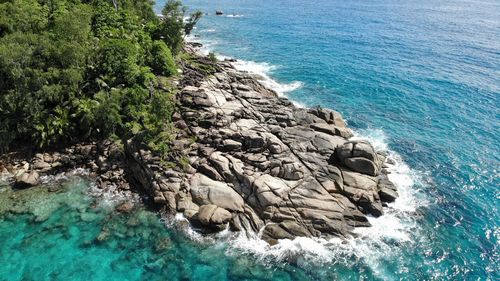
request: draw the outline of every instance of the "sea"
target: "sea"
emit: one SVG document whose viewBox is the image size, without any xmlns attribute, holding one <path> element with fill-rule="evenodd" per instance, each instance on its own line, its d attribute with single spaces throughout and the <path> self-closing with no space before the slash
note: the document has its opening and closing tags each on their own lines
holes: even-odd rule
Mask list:
<svg viewBox="0 0 500 281">
<path fill-rule="evenodd" d="M 220 59 L 235 58 L 235 68 L 262 75 L 265 84 L 301 107 L 321 106 L 341 112 L 358 137 L 370 140 L 377 149 L 388 150 L 397 163 L 392 167 L 390 178 L 399 188 L 400 198 L 386 208 L 384 217 L 369 219 L 374 227 L 356 229 L 356 236 L 348 240 L 297 238 L 269 247 L 262 241 L 227 231 L 211 236 L 202 236 L 193 231 L 182 217 L 163 217 L 141 208 L 129 214 L 117 214 L 112 207 L 123 199 L 112 195 L 96 201 L 94 185 L 83 177 L 72 175 L 57 179 L 47 178 L 36 196 L 29 191 L 14 194 L 0 184 L 0 206 L 14 196 L 25 198 L 18 211 L 0 216 L 0 280 L 424 280 L 500 280 L 500 132 L 500 2 L 496 0 L 324 0 L 310 1 L 288 0 L 220 0 L 216 1 L 184 0 L 189 12 L 201 10 L 204 16 L 188 39 L 202 43 L 204 53 L 212 52 Z M 155 9 L 159 14 L 166 1 L 156 1 Z M 62 186 L 57 193 L 47 192 L 55 184 Z M 216 17 L 215 10 L 222 10 L 224 15 Z"/>
</svg>

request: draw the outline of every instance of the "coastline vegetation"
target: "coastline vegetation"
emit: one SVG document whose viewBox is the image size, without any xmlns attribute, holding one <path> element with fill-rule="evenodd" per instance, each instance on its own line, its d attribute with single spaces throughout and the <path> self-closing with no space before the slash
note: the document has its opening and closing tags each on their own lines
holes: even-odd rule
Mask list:
<svg viewBox="0 0 500 281">
<path fill-rule="evenodd" d="M 153 11 L 153 0 L 3 0 L 0 4 L 0 152 L 5 152 L 22 144 L 40 148 L 86 140 L 95 140 L 109 138 L 121 139 L 140 133 L 146 142 L 154 149 L 164 153 L 168 152 L 168 142 L 171 137 L 171 116 L 175 109 L 171 79 L 177 74 L 176 57 L 181 51 L 185 35 L 189 34 L 201 16 L 200 12 L 193 13 L 188 20 L 184 20 L 187 10 L 178 0 L 169 0 L 162 12 L 163 16 L 159 17 Z"/>
</svg>

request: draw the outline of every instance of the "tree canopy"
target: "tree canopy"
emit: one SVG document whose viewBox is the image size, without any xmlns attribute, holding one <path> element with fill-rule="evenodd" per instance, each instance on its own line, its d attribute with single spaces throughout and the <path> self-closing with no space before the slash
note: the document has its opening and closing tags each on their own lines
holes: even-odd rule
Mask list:
<svg viewBox="0 0 500 281">
<path fill-rule="evenodd" d="M 13 144 L 22 143 L 41 147 L 80 140 L 115 137 L 120 138 L 143 131 L 148 141 L 165 141 L 164 133 L 168 128 L 174 107 L 167 79 L 177 73 L 174 56 L 181 50 L 185 33 L 189 33 L 202 15 L 196 13 L 184 23 L 186 9 L 178 0 L 167 1 L 161 20 L 153 11 L 153 0 L 5 0 L 0 2 L 0 152 L 15 148 Z"/>
</svg>

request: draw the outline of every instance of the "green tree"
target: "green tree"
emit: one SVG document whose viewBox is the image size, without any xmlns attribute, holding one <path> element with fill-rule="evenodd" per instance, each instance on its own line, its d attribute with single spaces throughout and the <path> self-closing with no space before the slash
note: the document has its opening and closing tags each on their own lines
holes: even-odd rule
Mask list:
<svg viewBox="0 0 500 281">
<path fill-rule="evenodd" d="M 169 0 L 164 10 L 165 17 L 161 20 L 153 13 L 153 0 L 0 0 L 0 152 L 20 143 L 44 146 L 77 140 L 104 138 L 114 135 L 122 137 L 141 132 L 149 144 L 164 152 L 168 150 L 170 116 L 174 109 L 171 92 L 164 90 L 164 81 L 160 87 L 157 75 L 170 76 L 175 74 L 176 68 L 173 55 L 181 49 L 184 34 L 188 34 L 200 18 L 201 14 L 184 23 L 183 19 L 186 9 L 179 1 Z"/>
<path fill-rule="evenodd" d="M 181 49 L 185 36 L 190 34 L 194 27 L 201 18 L 203 14 L 199 11 L 192 13 L 186 21 L 184 21 L 187 12 L 187 8 L 183 6 L 181 0 L 168 0 L 162 11 L 162 19 L 160 24 L 159 24 L 156 36 L 160 39 L 163 39 L 171 50 L 173 54 L 177 54 Z"/>
<path fill-rule="evenodd" d="M 107 87 L 126 86 L 135 84 L 137 78 L 140 70 L 138 63 L 139 57 L 139 51 L 140 51 L 136 45 L 128 40 L 122 39 L 106 39 L 101 42 L 96 59 L 96 69 L 100 79 L 106 83 Z"/>
<path fill-rule="evenodd" d="M 170 50 L 166 44 L 162 41 L 154 41 L 152 46 L 151 53 L 151 60 L 150 64 L 155 73 L 160 75 L 169 76 L 176 74 L 177 70 L 176 69 L 175 61 Z"/>
<path fill-rule="evenodd" d="M 184 17 L 186 9 L 179 0 L 168 0 L 165 6 L 162 11 L 163 16 L 160 25 L 158 26 L 157 35 L 160 39 L 163 39 L 170 49 L 173 54 L 177 54 L 181 49 L 183 41 Z"/>
<path fill-rule="evenodd" d="M 203 14 L 201 11 L 197 11 L 193 13 L 192 13 L 185 23 L 184 28 L 184 34 L 186 35 L 190 35 L 195 26 L 201 18 Z"/>
</svg>

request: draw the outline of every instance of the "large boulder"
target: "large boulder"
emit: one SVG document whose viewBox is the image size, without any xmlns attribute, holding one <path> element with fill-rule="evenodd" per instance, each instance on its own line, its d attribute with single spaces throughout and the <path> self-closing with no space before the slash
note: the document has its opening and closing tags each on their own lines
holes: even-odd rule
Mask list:
<svg viewBox="0 0 500 281">
<path fill-rule="evenodd" d="M 257 178 L 254 183 L 254 189 L 258 200 L 261 206 L 278 205 L 283 199 L 287 195 L 291 188 L 284 180 L 272 176 L 267 174 L 264 174 Z"/>
<path fill-rule="evenodd" d="M 349 138 L 353 136 L 353 134 L 351 130 L 345 127 L 339 127 L 332 124 L 324 123 L 316 123 L 309 126 L 313 129 L 320 132 L 327 133 L 327 134 L 340 136 L 344 138 Z"/>
<path fill-rule="evenodd" d="M 342 171 L 342 175 L 344 182 L 342 192 L 345 195 L 354 203 L 365 213 L 369 213 L 376 217 L 383 215 L 382 205 L 378 191 L 377 184 L 378 183 L 377 178 L 359 173 L 351 171 Z"/>
<path fill-rule="evenodd" d="M 243 211 L 244 202 L 242 197 L 227 184 L 223 182 L 215 181 L 200 173 L 196 173 L 190 180 L 191 194 L 194 202 L 199 205 L 208 205 L 206 204 L 216 205 L 222 208 L 234 211 Z"/>
<path fill-rule="evenodd" d="M 25 172 L 15 177 L 15 186 L 18 188 L 27 188 L 35 186 L 40 184 L 40 178 L 39 174 L 35 171 L 30 171 L 32 172 Z"/>
<path fill-rule="evenodd" d="M 373 176 L 377 176 L 380 171 L 379 158 L 377 154 L 371 144 L 366 141 L 361 140 L 357 141 L 352 141 L 346 142 L 340 146 L 337 147 L 336 151 L 336 155 L 342 164 L 343 164 L 354 171 L 368 175 Z"/>
<path fill-rule="evenodd" d="M 396 186 L 388 179 L 387 175 L 383 174 L 381 174 L 379 178 L 378 186 L 380 198 L 383 202 L 393 202 L 399 197 Z"/>
<path fill-rule="evenodd" d="M 231 223 L 231 229 L 238 231 L 245 231 L 248 236 L 252 233 L 258 233 L 264 226 L 264 222 L 256 213 L 253 209 L 246 205 L 243 213 L 238 213 L 232 218 Z"/>
<path fill-rule="evenodd" d="M 192 219 L 198 222 L 205 227 L 213 230 L 220 231 L 226 228 L 228 222 L 231 220 L 232 216 L 230 212 L 226 210 L 215 205 L 204 205 L 199 208 L 198 212 Z"/>
<path fill-rule="evenodd" d="M 309 110 L 309 113 L 313 114 L 327 122 L 329 124 L 333 124 L 338 127 L 346 127 L 345 121 L 343 119 L 340 113 L 336 111 L 327 109 L 319 108 L 314 108 Z"/>
</svg>

